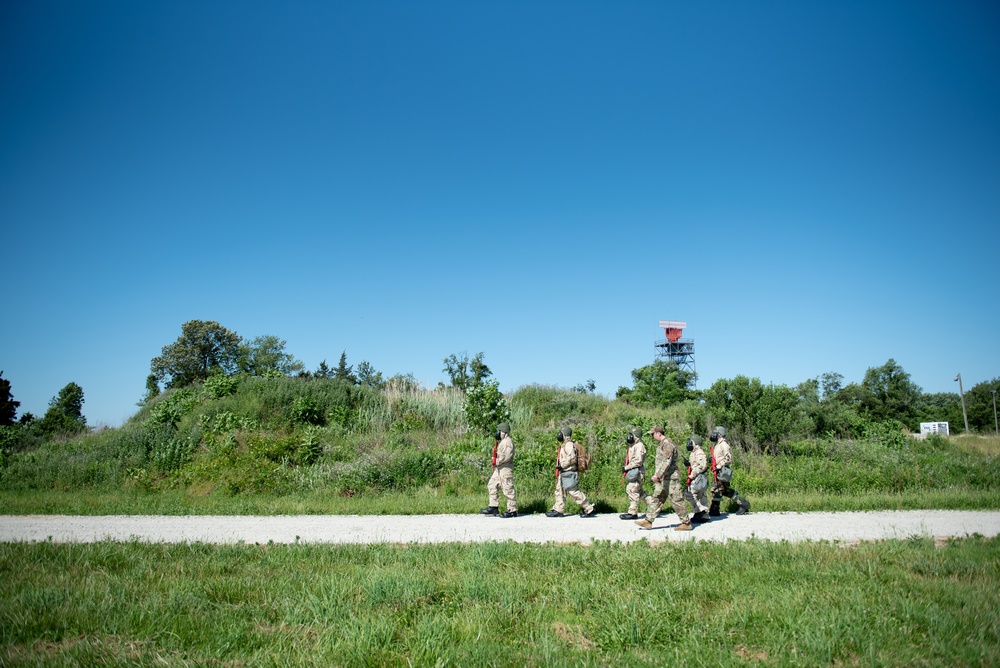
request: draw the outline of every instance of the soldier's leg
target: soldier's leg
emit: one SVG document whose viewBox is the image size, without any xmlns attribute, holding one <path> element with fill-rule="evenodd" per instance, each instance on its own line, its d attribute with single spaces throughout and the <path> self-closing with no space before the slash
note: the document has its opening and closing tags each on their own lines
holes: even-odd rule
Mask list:
<svg viewBox="0 0 1000 668">
<path fill-rule="evenodd" d="M 666 488 L 662 482 L 656 482 L 654 486 L 653 494 L 646 497 L 647 510 L 646 513 L 646 520 L 650 522 L 654 521 L 658 515 L 667 496 L 667 492 Z"/>
<path fill-rule="evenodd" d="M 749 511 L 750 505 L 748 501 L 739 494 L 736 490 L 732 490 L 733 494 L 731 498 L 733 502 L 737 504 L 739 507 L 736 512 L 737 515 L 741 515 L 745 514 Z"/>
<path fill-rule="evenodd" d="M 498 469 L 494 469 L 488 483 L 489 505 L 491 507 L 497 507 L 499 503 L 499 492 L 501 485 L 501 477 Z"/>
<path fill-rule="evenodd" d="M 555 492 L 555 502 L 552 511 L 556 513 L 563 513 L 565 506 L 565 494 L 560 481 L 557 477 Z"/>
<path fill-rule="evenodd" d="M 629 500 L 629 504 L 627 514 L 632 515 L 637 515 L 638 511 L 641 494 L 641 482 L 635 482 L 633 483 L 629 483 L 626 487 L 626 493 Z"/>
<path fill-rule="evenodd" d="M 593 504 L 589 503 L 585 494 L 577 487 L 568 492 L 572 499 L 581 507 L 582 511 L 588 514 L 592 512 L 594 508 Z"/>
<path fill-rule="evenodd" d="M 500 473 L 500 482 L 504 496 L 506 497 L 506 512 L 516 512 L 517 508 L 516 497 L 512 471 L 509 469 L 502 469 Z"/>
<path fill-rule="evenodd" d="M 682 524 L 690 524 L 690 518 L 684 501 L 683 490 L 683 483 L 678 479 L 675 478 L 670 480 L 669 489 L 669 495 L 674 511 L 680 519 Z"/>
</svg>

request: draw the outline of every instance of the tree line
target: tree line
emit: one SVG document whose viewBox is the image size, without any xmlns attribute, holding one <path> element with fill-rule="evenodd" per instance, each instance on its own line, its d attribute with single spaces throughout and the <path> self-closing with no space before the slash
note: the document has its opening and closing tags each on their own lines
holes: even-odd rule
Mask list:
<svg viewBox="0 0 1000 668">
<path fill-rule="evenodd" d="M 833 371 L 801 382 L 795 387 L 769 384 L 744 376 L 718 380 L 706 390 L 696 390 L 697 375 L 663 359 L 631 371 L 632 387 L 618 387 L 615 398 L 627 404 L 665 409 L 682 403 L 691 407 L 691 415 L 710 414 L 715 424 L 725 424 L 746 442 L 773 449 L 781 440 L 791 437 L 856 438 L 868 436 L 874 425 L 917 432 L 920 422 L 948 421 L 953 432 L 961 430 L 964 420 L 958 393 L 925 394 L 895 360 L 889 359 L 884 365 L 868 369 L 861 383 L 844 383 L 844 376 Z M 190 320 L 181 326 L 181 335 L 152 359 L 141 406 L 167 389 L 182 388 L 214 376 L 242 374 L 260 377 L 291 377 L 332 380 L 381 390 L 388 384 L 411 391 L 418 386 L 412 374 L 398 374 L 387 379 L 367 361 L 348 366 L 345 350 L 334 368 L 324 359 L 312 372 L 285 349 L 287 341 L 270 334 L 247 340 L 215 321 Z M 82 411 L 83 389 L 73 381 L 59 391 L 40 420 L 28 412 L 17 419 L 18 402 L 14 400 L 10 382 L 0 373 L 0 426 L 29 425 L 42 435 L 77 433 L 87 428 Z M 503 409 L 497 384 L 481 352 L 470 358 L 467 353 L 449 355 L 442 361 L 449 384 L 439 383 L 438 388 L 454 388 L 475 398 L 488 397 L 489 413 Z M 1000 387 L 1000 378 L 977 384 L 964 394 L 970 430 L 985 432 L 994 430 L 994 391 Z M 596 391 L 593 379 L 572 388 L 577 393 L 591 394 Z"/>
</svg>

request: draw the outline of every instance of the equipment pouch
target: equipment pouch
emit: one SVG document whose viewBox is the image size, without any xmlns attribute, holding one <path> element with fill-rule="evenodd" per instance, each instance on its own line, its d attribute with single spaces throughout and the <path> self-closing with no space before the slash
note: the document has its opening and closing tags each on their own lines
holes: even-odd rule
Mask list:
<svg viewBox="0 0 1000 668">
<path fill-rule="evenodd" d="M 723 465 L 718 474 L 718 480 L 722 482 L 729 483 L 732 477 L 732 469 L 728 466 Z"/>
<path fill-rule="evenodd" d="M 697 494 L 706 490 L 708 486 L 708 481 L 707 476 L 703 473 L 699 473 L 692 482 L 692 488 Z"/>
<path fill-rule="evenodd" d="M 625 480 L 630 483 L 639 482 L 641 475 L 641 468 L 634 468 L 632 469 L 628 469 L 625 473 Z"/>
<path fill-rule="evenodd" d="M 577 488 L 578 482 L 578 473 L 575 471 L 565 471 L 560 474 L 560 482 L 564 491 L 568 491 Z"/>
</svg>

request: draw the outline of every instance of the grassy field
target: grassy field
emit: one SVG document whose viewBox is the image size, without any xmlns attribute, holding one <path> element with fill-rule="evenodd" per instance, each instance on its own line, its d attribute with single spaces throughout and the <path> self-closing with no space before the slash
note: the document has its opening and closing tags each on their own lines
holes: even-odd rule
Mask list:
<svg viewBox="0 0 1000 668">
<path fill-rule="evenodd" d="M 941 543 L 928 539 L 840 545 L 826 543 L 598 544 L 586 547 L 500 543 L 418 546 L 238 545 L 108 543 L 65 545 L 45 543 L 0 545 L 0 664 L 7 666 L 436 666 L 687 665 L 994 666 L 1000 663 L 1000 539 L 975 537 Z"/>
</svg>

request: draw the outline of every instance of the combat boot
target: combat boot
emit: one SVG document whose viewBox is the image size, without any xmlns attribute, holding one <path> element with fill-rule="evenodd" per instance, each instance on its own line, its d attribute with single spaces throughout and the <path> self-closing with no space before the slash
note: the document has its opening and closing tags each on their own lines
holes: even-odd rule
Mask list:
<svg viewBox="0 0 1000 668">
<path fill-rule="evenodd" d="M 501 518 L 513 518 L 518 516 L 517 511 L 508 511 L 498 516 Z"/>
<path fill-rule="evenodd" d="M 691 518 L 691 522 L 696 523 L 705 523 L 711 521 L 708 512 L 704 511 L 700 511 Z"/>
<path fill-rule="evenodd" d="M 597 512 L 595 507 L 591 507 L 590 511 L 584 511 L 580 513 L 580 517 L 585 518 L 593 517 L 597 516 Z"/>
<path fill-rule="evenodd" d="M 721 516 L 720 509 L 720 500 L 714 498 L 710 505 L 709 514 L 710 516 L 715 517 Z"/>
<path fill-rule="evenodd" d="M 638 518 L 638 514 L 624 513 L 619 515 L 620 519 L 623 520 L 637 520 Z"/>
<path fill-rule="evenodd" d="M 644 518 L 634 522 L 641 529 L 648 530 L 652 529 L 653 525 L 648 519 Z"/>
<path fill-rule="evenodd" d="M 676 531 L 691 531 L 692 527 L 690 521 L 686 522 L 683 522 L 673 529 Z"/>
<path fill-rule="evenodd" d="M 553 509 L 545 513 L 546 517 L 555 518 L 562 517 L 565 515 L 561 512 Z"/>
<path fill-rule="evenodd" d="M 735 514 L 738 515 L 744 515 L 748 513 L 750 508 L 749 502 L 744 499 L 739 502 L 739 507 Z"/>
<path fill-rule="evenodd" d="M 480 514 L 489 516 L 498 515 L 499 511 L 498 506 L 490 506 L 481 510 L 480 509 Z"/>
</svg>

